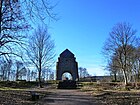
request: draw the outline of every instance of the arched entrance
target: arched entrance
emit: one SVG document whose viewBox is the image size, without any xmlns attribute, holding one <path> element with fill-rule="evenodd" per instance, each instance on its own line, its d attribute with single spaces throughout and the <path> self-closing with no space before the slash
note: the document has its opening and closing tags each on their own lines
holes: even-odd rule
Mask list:
<svg viewBox="0 0 140 105">
<path fill-rule="evenodd" d="M 71 74 L 72 78 L 72 80 L 77 81 L 75 80 L 79 80 L 78 71 L 78 63 L 76 62 L 76 58 L 75 58 L 73 53 L 72 53 L 67 49 L 61 53 L 59 59 L 58 57 L 58 61 L 56 67 L 56 80 L 62 80 L 62 75 L 67 72 Z"/>
<path fill-rule="evenodd" d="M 62 74 L 62 80 L 72 80 L 72 75 L 68 72 L 66 72 Z"/>
</svg>

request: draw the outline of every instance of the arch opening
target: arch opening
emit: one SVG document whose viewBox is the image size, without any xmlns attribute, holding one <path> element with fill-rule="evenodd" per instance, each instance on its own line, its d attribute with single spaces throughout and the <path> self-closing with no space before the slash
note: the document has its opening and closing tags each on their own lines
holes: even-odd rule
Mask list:
<svg viewBox="0 0 140 105">
<path fill-rule="evenodd" d="M 72 73 L 66 72 L 65 71 L 62 75 L 62 80 L 73 80 L 73 78 L 71 74 Z"/>
</svg>

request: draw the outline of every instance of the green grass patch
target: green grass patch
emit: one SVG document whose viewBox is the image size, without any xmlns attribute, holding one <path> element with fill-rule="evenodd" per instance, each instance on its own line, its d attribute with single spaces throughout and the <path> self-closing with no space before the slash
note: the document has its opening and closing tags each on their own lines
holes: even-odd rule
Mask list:
<svg viewBox="0 0 140 105">
<path fill-rule="evenodd" d="M 17 88 L 5 87 L 1 87 L 0 90 L 18 90 L 16 91 L 23 90 L 21 91 L 26 90 L 28 89 L 25 89 Z"/>
</svg>

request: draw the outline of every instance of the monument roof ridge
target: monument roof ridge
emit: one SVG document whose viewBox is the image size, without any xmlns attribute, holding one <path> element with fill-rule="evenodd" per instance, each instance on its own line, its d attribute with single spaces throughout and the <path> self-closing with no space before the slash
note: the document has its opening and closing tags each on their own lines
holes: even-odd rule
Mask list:
<svg viewBox="0 0 140 105">
<path fill-rule="evenodd" d="M 60 57 L 69 58 L 73 58 L 74 56 L 74 54 L 69 50 L 67 49 L 63 51 L 60 55 Z"/>
</svg>

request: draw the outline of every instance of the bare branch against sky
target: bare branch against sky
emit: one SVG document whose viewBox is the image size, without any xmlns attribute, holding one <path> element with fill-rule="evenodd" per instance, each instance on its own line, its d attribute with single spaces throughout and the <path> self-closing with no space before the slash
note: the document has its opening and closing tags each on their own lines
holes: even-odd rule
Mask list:
<svg viewBox="0 0 140 105">
<path fill-rule="evenodd" d="M 49 35 L 47 27 L 42 27 L 38 26 L 38 27 L 34 32 L 34 33 L 30 39 L 29 42 L 29 47 L 27 51 L 28 56 L 32 62 L 34 66 L 35 66 L 38 71 L 38 75 L 39 83 L 40 87 L 42 87 L 41 82 L 41 73 L 43 69 L 47 69 L 52 66 L 52 65 L 54 62 L 55 53 L 54 52 L 54 42 L 51 38 L 50 33 Z"/>
<path fill-rule="evenodd" d="M 36 24 L 37 26 L 37 21 L 42 22 L 47 19 L 50 20 L 50 19 L 53 20 L 57 19 L 54 17 L 56 16 L 52 11 L 54 7 L 55 6 L 51 6 L 51 2 L 48 0 L 1 0 L 0 3 L 0 55 L 10 55 L 8 54 L 14 55 L 18 55 L 20 58 L 21 56 L 19 53 L 20 48 L 24 46 L 27 43 L 25 43 L 27 36 L 26 32 L 33 27 L 35 28 Z M 33 20 L 35 24 L 36 23 L 34 26 L 32 24 Z M 23 52 L 22 50 L 21 52 Z"/>
</svg>

